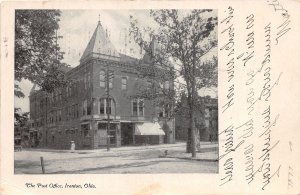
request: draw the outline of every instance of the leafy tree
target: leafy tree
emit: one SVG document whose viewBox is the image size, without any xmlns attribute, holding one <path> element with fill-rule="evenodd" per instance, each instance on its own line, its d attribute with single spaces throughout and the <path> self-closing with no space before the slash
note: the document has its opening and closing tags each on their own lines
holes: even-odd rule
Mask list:
<svg viewBox="0 0 300 195">
<path fill-rule="evenodd" d="M 58 84 L 61 85 L 66 83 L 63 70 L 60 61 L 63 57 L 63 53 L 60 52 L 60 48 L 57 43 L 59 37 L 57 35 L 58 25 L 60 14 L 60 10 L 16 10 L 15 15 L 15 88 L 15 95 L 18 97 L 24 97 L 24 95 L 19 87 L 18 83 L 23 79 L 26 79 L 39 86 L 44 90 L 51 92 Z"/>
<path fill-rule="evenodd" d="M 139 26 L 138 21 L 131 16 L 131 25 L 130 32 L 134 35 L 134 39 L 146 52 L 150 53 L 150 58 L 154 67 L 158 65 L 167 70 L 174 70 L 176 76 L 180 76 L 184 79 L 185 83 L 180 85 L 179 90 L 183 90 L 187 93 L 188 113 L 188 117 L 190 121 L 191 137 L 191 149 L 192 157 L 196 157 L 195 111 L 197 103 L 196 103 L 198 95 L 197 91 L 203 88 L 217 87 L 217 57 L 210 60 L 205 59 L 204 56 L 217 46 L 217 39 L 214 30 L 217 25 L 217 17 L 215 17 L 211 10 L 203 9 L 205 10 L 187 10 L 183 11 L 175 10 L 151 10 L 150 14 L 160 27 L 157 29 L 153 29 L 149 27 L 143 28 Z M 154 37 L 158 40 L 157 48 L 151 48 L 151 41 Z M 154 80 L 158 78 L 157 75 L 153 75 Z"/>
<path fill-rule="evenodd" d="M 15 15 L 15 86 L 14 93 L 16 98 L 24 98 L 25 96 L 18 84 L 24 79 L 28 80 L 37 85 L 43 90 L 47 92 L 52 92 L 55 88 L 69 84 L 65 76 L 65 70 L 67 65 L 60 62 L 63 58 L 63 52 L 60 52 L 60 48 L 57 43 L 59 36 L 57 36 L 57 31 L 59 28 L 58 22 L 60 21 L 60 10 L 16 10 Z M 15 109 L 15 117 L 19 116 Z"/>
</svg>

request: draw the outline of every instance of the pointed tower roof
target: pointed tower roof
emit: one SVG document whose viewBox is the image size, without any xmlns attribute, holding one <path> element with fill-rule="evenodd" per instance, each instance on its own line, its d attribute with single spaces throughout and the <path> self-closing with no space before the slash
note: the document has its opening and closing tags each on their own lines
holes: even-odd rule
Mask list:
<svg viewBox="0 0 300 195">
<path fill-rule="evenodd" d="M 80 60 L 80 62 L 82 62 L 90 58 L 98 58 L 111 60 L 118 61 L 120 60 L 120 55 L 114 47 L 110 40 L 109 39 L 108 35 L 107 30 L 105 32 L 102 26 L 100 21 L 99 21 L 97 26 Z"/>
</svg>

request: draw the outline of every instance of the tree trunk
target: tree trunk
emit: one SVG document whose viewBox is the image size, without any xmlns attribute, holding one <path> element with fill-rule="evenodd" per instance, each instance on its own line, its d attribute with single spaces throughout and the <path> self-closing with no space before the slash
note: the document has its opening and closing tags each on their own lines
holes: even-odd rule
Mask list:
<svg viewBox="0 0 300 195">
<path fill-rule="evenodd" d="M 191 153 L 192 148 L 191 145 L 191 138 L 192 138 L 191 134 L 191 130 L 192 129 L 188 128 L 187 141 L 186 147 L 186 151 L 187 153 Z"/>
<path fill-rule="evenodd" d="M 191 83 L 191 95 L 189 99 L 190 103 L 189 105 L 190 107 L 190 121 L 191 137 L 191 151 L 193 159 L 195 156 L 196 158 L 196 148 L 195 125 L 194 109 L 195 101 L 195 85 L 194 78 L 192 78 L 193 81 Z"/>
<path fill-rule="evenodd" d="M 190 121 L 191 137 L 191 149 L 192 157 L 196 157 L 196 148 L 195 133 L 194 118 L 194 111 L 193 107 L 191 107 L 190 114 Z"/>
<path fill-rule="evenodd" d="M 200 140 L 195 137 L 199 134 L 196 134 L 195 123 L 195 111 L 194 109 L 196 93 L 195 92 L 195 80 L 193 77 L 190 82 L 190 89 L 188 89 L 188 96 L 187 101 L 189 109 L 189 123 L 188 134 L 186 152 L 188 153 L 192 153 L 192 158 L 196 157 L 196 146 L 199 150 L 200 146 L 200 142 L 198 143 L 196 142 Z"/>
</svg>

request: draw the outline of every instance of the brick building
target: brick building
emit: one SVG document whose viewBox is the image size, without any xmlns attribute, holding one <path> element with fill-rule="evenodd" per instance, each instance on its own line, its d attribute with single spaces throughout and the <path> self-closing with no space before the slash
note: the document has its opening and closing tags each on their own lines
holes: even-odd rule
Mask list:
<svg viewBox="0 0 300 195">
<path fill-rule="evenodd" d="M 199 97 L 198 96 L 197 103 L 199 105 L 195 111 L 195 125 L 198 136 L 200 132 L 200 141 L 218 141 L 218 100 L 209 96 Z M 183 109 L 187 106 L 187 99 L 184 94 L 181 98 L 181 107 L 179 111 L 175 116 L 176 126 L 175 124 L 176 134 L 176 140 L 187 140 L 189 132 L 188 133 L 189 123 L 187 109 Z"/>
<path fill-rule="evenodd" d="M 117 52 L 99 21 L 97 26 L 81 58 L 78 66 L 71 69 L 66 69 L 67 78 L 72 81 L 72 85 L 62 89 L 56 89 L 53 93 L 49 94 L 39 90 L 34 87 L 30 94 L 30 104 L 31 130 L 38 132 L 38 147 L 49 148 L 66 149 L 70 148 L 70 141 L 75 141 L 76 149 L 93 149 L 107 146 L 107 129 L 108 113 L 110 117 L 110 129 L 109 136 L 111 146 L 119 147 L 124 145 L 147 144 L 174 143 L 175 139 L 175 123 L 174 118 L 166 118 L 160 109 L 154 105 L 152 100 L 135 97 L 141 85 L 146 85 L 150 82 L 143 79 L 138 76 L 137 67 L 149 66 L 145 56 L 141 59 L 137 59 Z M 106 74 L 108 70 L 109 74 L 109 99 L 107 96 Z M 170 79 L 164 83 L 167 88 L 172 88 L 173 84 Z"/>
</svg>

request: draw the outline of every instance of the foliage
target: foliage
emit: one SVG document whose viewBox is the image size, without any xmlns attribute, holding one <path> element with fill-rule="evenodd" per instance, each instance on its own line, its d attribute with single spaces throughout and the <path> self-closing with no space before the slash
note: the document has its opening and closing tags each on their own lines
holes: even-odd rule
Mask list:
<svg viewBox="0 0 300 195">
<path fill-rule="evenodd" d="M 147 55 L 144 59 L 151 63 L 154 66 L 159 66 L 167 71 L 177 73 L 175 74 L 171 74 L 174 82 L 176 77 L 182 77 L 185 82 L 180 84 L 180 89 L 185 91 L 187 95 L 188 116 L 190 121 L 190 127 L 192 134 L 192 155 L 195 156 L 195 128 L 194 111 L 197 106 L 196 100 L 198 96 L 197 91 L 202 88 L 217 87 L 217 58 L 215 57 L 210 60 L 205 59 L 205 55 L 212 51 L 217 45 L 216 35 L 214 31 L 217 24 L 217 18 L 212 14 L 212 10 L 202 9 L 204 10 L 186 10 L 182 11 L 176 10 L 151 10 L 150 14 L 160 27 L 156 30 L 148 27 L 144 28 L 139 27 L 138 22 L 131 15 L 131 27 L 130 31 L 133 35 L 136 42 L 145 50 Z M 152 74 L 152 80 L 161 81 L 162 77 L 158 74 Z"/>
<path fill-rule="evenodd" d="M 58 83 L 61 85 L 66 84 L 67 82 L 64 76 L 64 72 L 62 68 L 59 68 L 61 65 L 60 61 L 63 57 L 63 53 L 60 52 L 60 48 L 57 43 L 58 37 L 56 33 L 59 27 L 58 22 L 59 22 L 60 12 L 59 10 L 16 10 L 15 15 L 15 88 L 15 95 L 18 97 L 24 97 L 24 95 L 18 85 L 18 84 L 22 79 L 26 79 L 39 86 L 44 90 L 51 92 L 56 87 Z"/>
<path fill-rule="evenodd" d="M 25 126 L 29 119 L 29 112 L 22 113 L 21 110 L 22 109 L 16 108 L 15 109 L 14 115 L 15 121 L 15 126 L 18 125 L 21 127 Z"/>
<path fill-rule="evenodd" d="M 23 92 L 22 93 L 21 89 L 18 84 L 14 84 L 15 89 L 14 90 L 14 95 L 19 98 L 24 98 L 25 96 Z"/>
</svg>

